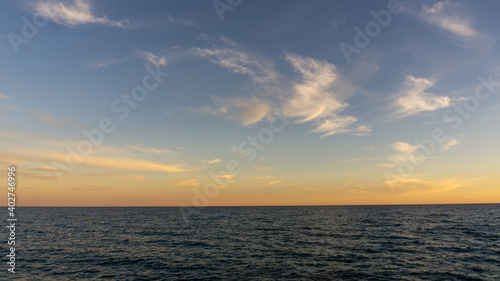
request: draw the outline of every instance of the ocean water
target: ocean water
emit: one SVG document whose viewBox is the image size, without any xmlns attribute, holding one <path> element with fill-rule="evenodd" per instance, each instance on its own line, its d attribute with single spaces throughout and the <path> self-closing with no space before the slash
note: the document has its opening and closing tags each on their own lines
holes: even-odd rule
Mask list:
<svg viewBox="0 0 500 281">
<path fill-rule="evenodd" d="M 173 208 L 18 208 L 17 249 L 16 271 L 14 280 L 241 280 L 500 280 L 500 205 L 423 205 L 419 206 L 336 206 L 314 207 L 214 207 L 197 209 L 196 213 Z M 2 276 L 9 277 L 5 262 Z M 6 231 L 1 232 L 6 242 Z"/>
</svg>

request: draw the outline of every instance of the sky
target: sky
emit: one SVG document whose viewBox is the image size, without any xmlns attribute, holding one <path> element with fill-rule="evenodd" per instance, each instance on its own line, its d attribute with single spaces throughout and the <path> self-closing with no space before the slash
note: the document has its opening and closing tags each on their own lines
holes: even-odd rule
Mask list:
<svg viewBox="0 0 500 281">
<path fill-rule="evenodd" d="M 237 0 L 195 1 L 141 1 L 45 0 L 41 1 L 1 1 L 0 8 L 0 164 L 6 172 L 0 174 L 0 182 L 7 183 L 7 167 L 16 166 L 17 206 L 200 206 L 411 204 L 500 203 L 500 178 L 496 161 L 500 158 L 500 49 L 498 35 L 500 2 L 494 1 L 259 1 Z M 0 201 L 8 202 L 2 191 Z"/>
</svg>

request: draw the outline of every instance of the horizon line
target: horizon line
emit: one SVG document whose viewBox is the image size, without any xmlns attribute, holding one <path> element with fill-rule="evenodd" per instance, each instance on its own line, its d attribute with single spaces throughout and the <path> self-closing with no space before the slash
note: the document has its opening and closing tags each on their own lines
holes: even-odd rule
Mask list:
<svg viewBox="0 0 500 281">
<path fill-rule="evenodd" d="M 197 208 L 226 207 L 330 207 L 353 206 L 414 206 L 437 205 L 495 205 L 500 204 L 500 202 L 495 203 L 431 203 L 397 204 L 347 204 L 343 205 L 339 204 L 333 205 L 224 205 L 202 206 L 128 206 L 130 205 L 124 206 L 16 206 L 16 208 L 81 208 L 122 208 L 126 207 L 133 208 L 176 208 L 180 207 L 184 208 L 188 207 Z M 9 207 L 7 206 L 1 206 L 4 207 Z"/>
</svg>

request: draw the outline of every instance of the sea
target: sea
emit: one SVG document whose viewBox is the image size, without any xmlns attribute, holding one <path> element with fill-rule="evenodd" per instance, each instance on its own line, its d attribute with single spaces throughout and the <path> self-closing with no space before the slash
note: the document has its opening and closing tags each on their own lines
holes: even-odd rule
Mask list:
<svg viewBox="0 0 500 281">
<path fill-rule="evenodd" d="M 473 205 L 326 206 L 260 207 L 207 207 L 183 209 L 171 207 L 21 207 L 16 209 L 18 220 L 16 230 L 16 273 L 7 272 L 8 246 L 5 242 L 3 270 L 1 280 L 398 280 L 500 280 L 500 204 L 479 204 Z M 1 235 L 6 242 L 8 233 L 4 226 Z"/>
</svg>

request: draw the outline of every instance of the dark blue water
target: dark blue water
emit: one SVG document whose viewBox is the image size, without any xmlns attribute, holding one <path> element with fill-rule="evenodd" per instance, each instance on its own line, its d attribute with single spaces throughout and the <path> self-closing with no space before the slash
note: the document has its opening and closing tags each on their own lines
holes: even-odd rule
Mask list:
<svg viewBox="0 0 500 281">
<path fill-rule="evenodd" d="M 500 205 L 434 205 L 430 206 L 346 206 L 324 207 L 224 207 L 202 208 L 194 214 L 174 208 L 18 208 L 18 215 L 16 280 L 80 280 L 84 279 L 135 280 L 390 280 L 500 280 Z M 8 277 L 6 263 L 1 275 Z M 3 239 L 6 242 L 6 231 L 2 231 Z"/>
</svg>

